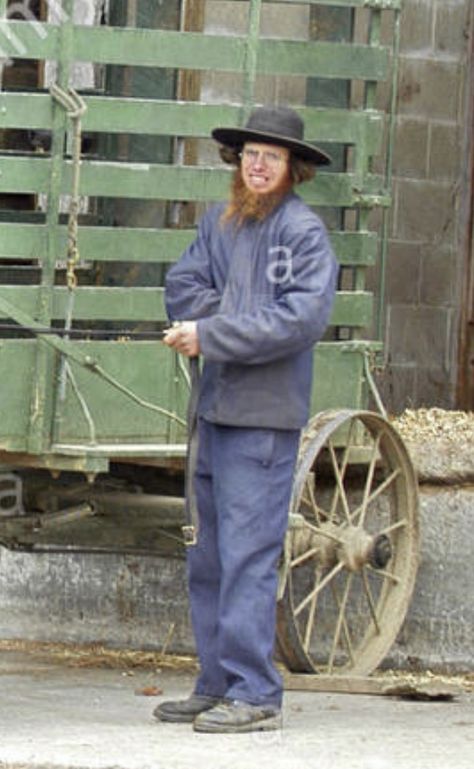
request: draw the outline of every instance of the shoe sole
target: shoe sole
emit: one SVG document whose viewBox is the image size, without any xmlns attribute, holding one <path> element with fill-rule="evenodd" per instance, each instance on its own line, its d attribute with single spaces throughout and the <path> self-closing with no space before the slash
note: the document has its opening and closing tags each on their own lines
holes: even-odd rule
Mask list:
<svg viewBox="0 0 474 769">
<path fill-rule="evenodd" d="M 194 731 L 202 733 L 245 733 L 267 731 L 274 731 L 282 728 L 282 720 L 281 716 L 274 716 L 274 717 L 242 724 L 217 724 L 207 723 L 201 724 L 195 721 L 193 727 Z"/>
<path fill-rule="evenodd" d="M 169 723 L 193 723 L 193 722 L 198 714 L 184 715 L 175 714 L 171 714 L 153 713 L 154 717 L 158 720 L 162 722 Z"/>
</svg>

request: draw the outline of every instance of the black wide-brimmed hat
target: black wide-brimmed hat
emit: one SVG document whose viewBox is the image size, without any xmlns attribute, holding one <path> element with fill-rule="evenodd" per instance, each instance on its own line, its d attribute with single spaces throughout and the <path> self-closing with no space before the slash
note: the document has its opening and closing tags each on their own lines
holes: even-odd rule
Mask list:
<svg viewBox="0 0 474 769">
<path fill-rule="evenodd" d="M 244 128 L 237 128 L 217 127 L 212 132 L 212 137 L 218 142 L 233 149 L 241 149 L 245 142 L 250 141 L 280 145 L 287 148 L 297 156 L 316 165 L 326 165 L 331 163 L 331 157 L 315 146 L 304 141 L 304 123 L 300 116 L 292 109 L 287 107 L 276 106 L 274 107 L 261 107 L 254 109 L 250 115 Z"/>
</svg>

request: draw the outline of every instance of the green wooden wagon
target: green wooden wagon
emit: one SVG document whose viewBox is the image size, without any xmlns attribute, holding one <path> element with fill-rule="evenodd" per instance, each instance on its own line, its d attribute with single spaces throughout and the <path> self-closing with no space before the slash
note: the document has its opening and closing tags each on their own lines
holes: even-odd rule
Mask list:
<svg viewBox="0 0 474 769">
<path fill-rule="evenodd" d="M 1 158 L 0 163 L 0 540 L 7 548 L 147 552 L 167 546 L 171 556 L 182 551 L 173 528 L 182 515 L 182 473 L 186 451 L 185 415 L 190 381 L 186 365 L 159 340 L 166 323 L 162 286 L 166 268 L 193 238 L 195 221 L 205 204 L 225 197 L 229 176 L 207 138 L 213 126 L 242 124 L 254 103 L 289 100 L 304 116 L 308 139 L 326 147 L 336 160 L 332 169 L 305 186 L 302 195 L 325 218 L 342 269 L 330 330 L 315 351 L 314 415 L 302 440 L 281 570 L 278 628 L 279 651 L 292 670 L 363 674 L 375 669 L 390 648 L 405 616 L 417 572 L 417 485 L 407 452 L 383 412 L 372 374 L 382 358 L 383 272 L 386 243 L 400 0 L 322 0 L 318 2 L 152 2 L 148 0 L 119 0 L 92 26 L 78 17 L 73 0 L 56 3 L 27 3 L 10 18 L 6 0 L 0 0 L 0 54 L 5 58 L 0 103 Z"/>
</svg>

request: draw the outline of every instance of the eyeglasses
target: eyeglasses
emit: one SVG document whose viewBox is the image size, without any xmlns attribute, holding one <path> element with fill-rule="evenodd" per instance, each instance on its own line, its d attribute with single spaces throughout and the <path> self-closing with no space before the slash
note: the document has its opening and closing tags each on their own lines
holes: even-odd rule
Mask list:
<svg viewBox="0 0 474 769">
<path fill-rule="evenodd" d="M 241 154 L 242 158 L 249 164 L 254 165 L 260 158 L 268 166 L 276 166 L 285 161 L 286 157 L 276 152 L 270 150 L 266 151 L 261 151 L 251 148 L 244 148 Z"/>
</svg>

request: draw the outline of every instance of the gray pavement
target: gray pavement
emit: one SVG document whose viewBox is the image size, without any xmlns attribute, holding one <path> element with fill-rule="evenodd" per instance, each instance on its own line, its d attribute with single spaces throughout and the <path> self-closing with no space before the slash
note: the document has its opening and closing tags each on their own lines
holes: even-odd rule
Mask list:
<svg viewBox="0 0 474 769">
<path fill-rule="evenodd" d="M 418 702 L 378 696 L 321 694 L 291 691 L 285 694 L 284 728 L 281 732 L 237 735 L 207 735 L 194 733 L 189 725 L 161 724 L 151 717 L 152 710 L 161 699 L 186 696 L 193 684 L 190 673 L 135 671 L 132 676 L 122 670 L 79 669 L 41 660 L 24 653 L 2 652 L 0 656 L 1 715 L 0 724 L 0 767 L 4 769 L 64 767 L 102 769 L 235 769 L 472 769 L 474 765 L 474 695 L 466 692 L 451 702 Z M 137 696 L 136 691 L 151 685 L 160 687 L 164 694 L 159 697 Z"/>
</svg>

